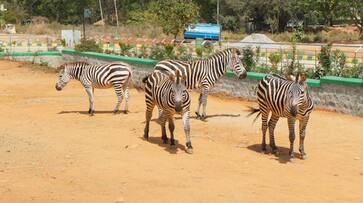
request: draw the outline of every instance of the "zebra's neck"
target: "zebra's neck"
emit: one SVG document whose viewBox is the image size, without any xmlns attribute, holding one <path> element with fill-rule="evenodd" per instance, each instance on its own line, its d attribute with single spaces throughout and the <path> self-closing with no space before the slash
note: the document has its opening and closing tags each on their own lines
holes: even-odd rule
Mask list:
<svg viewBox="0 0 363 203">
<path fill-rule="evenodd" d="M 197 67 L 203 67 L 202 70 L 206 75 L 211 76 L 216 79 L 220 78 L 221 77 L 226 73 L 228 64 L 230 61 L 231 57 L 232 56 L 228 53 L 221 52 L 214 55 L 213 55 L 207 59 L 194 61 L 191 63 L 193 63 L 192 66 Z M 201 66 L 199 65 L 202 64 Z"/>
<path fill-rule="evenodd" d="M 72 66 L 74 67 L 69 67 L 68 70 L 68 72 L 71 78 L 74 79 L 79 80 L 83 72 L 83 67 L 77 66 Z"/>
</svg>

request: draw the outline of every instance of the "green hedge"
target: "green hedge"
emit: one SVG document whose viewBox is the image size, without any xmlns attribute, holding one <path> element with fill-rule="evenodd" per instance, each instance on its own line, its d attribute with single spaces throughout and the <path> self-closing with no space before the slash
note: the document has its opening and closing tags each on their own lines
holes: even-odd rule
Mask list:
<svg viewBox="0 0 363 203">
<path fill-rule="evenodd" d="M 124 61 L 124 62 L 140 64 L 147 65 L 154 65 L 159 61 L 150 59 L 143 59 L 135 57 L 129 57 L 109 54 L 90 52 L 77 52 L 73 50 L 69 49 L 65 49 L 61 52 L 57 51 L 39 52 L 18 52 L 8 53 L 0 52 L 0 57 L 3 56 L 52 56 L 65 54 L 76 55 L 99 58 L 107 60 Z M 307 79 L 307 84 L 311 87 L 319 87 L 323 84 L 333 84 L 353 86 L 363 87 L 363 79 L 353 78 L 345 78 L 333 76 L 323 76 L 320 80 L 312 79 Z M 268 74 L 252 72 L 247 72 L 247 79 L 260 80 Z M 226 75 L 228 77 L 235 77 L 232 71 L 228 71 Z"/>
</svg>

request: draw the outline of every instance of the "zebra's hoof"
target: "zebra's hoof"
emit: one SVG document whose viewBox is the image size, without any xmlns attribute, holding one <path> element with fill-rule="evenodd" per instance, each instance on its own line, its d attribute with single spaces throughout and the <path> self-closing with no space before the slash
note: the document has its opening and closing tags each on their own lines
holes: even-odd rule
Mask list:
<svg viewBox="0 0 363 203">
<path fill-rule="evenodd" d="M 277 149 L 273 149 L 272 152 L 272 154 L 276 155 L 274 156 L 279 156 L 280 154 L 280 153 Z"/>
<path fill-rule="evenodd" d="M 199 113 L 197 112 L 195 112 L 196 116 L 196 119 L 200 119 L 201 117 Z"/>
<path fill-rule="evenodd" d="M 168 143 L 168 139 L 166 138 L 167 139 L 162 139 L 163 143 L 163 144 L 167 144 Z"/>
<path fill-rule="evenodd" d="M 186 151 L 188 154 L 193 154 L 193 148 L 187 148 Z"/>
<path fill-rule="evenodd" d="M 114 110 L 113 113 L 116 114 L 120 113 L 119 110 Z"/>
<path fill-rule="evenodd" d="M 143 136 L 145 140 L 148 140 L 149 136 L 147 134 L 143 134 L 145 135 Z"/>
<path fill-rule="evenodd" d="M 307 157 L 305 153 L 303 154 L 301 154 L 300 157 L 302 160 L 305 160 Z"/>
<path fill-rule="evenodd" d="M 123 112 L 124 114 L 128 114 L 129 111 L 128 110 L 124 110 Z"/>
</svg>

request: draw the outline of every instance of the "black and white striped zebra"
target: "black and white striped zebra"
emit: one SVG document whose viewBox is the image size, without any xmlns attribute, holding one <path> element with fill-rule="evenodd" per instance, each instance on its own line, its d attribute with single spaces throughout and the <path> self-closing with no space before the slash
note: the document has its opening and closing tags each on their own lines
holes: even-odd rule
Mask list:
<svg viewBox="0 0 363 203">
<path fill-rule="evenodd" d="M 270 145 L 272 152 L 278 154 L 278 150 L 275 144 L 274 137 L 274 131 L 276 124 L 280 117 L 286 117 L 288 121 L 290 146 L 289 154 L 291 159 L 293 156 L 293 148 L 295 137 L 295 121 L 299 119 L 299 124 L 300 144 L 299 149 L 302 159 L 305 159 L 304 141 L 306 129 L 310 114 L 314 107 L 314 105 L 305 82 L 307 76 L 303 73 L 298 73 L 295 79 L 295 81 L 286 79 L 280 76 L 274 75 L 268 75 L 261 80 L 258 85 L 257 96 L 259 107 L 259 109 L 251 108 L 251 112 L 249 115 L 259 112 L 256 118 L 261 114 L 262 120 L 262 151 L 266 151 L 266 142 L 265 140 L 267 128 L 269 128 L 270 140 Z M 270 111 L 271 113 L 271 119 L 267 122 Z"/>
<path fill-rule="evenodd" d="M 184 130 L 186 138 L 187 153 L 192 153 L 193 151 L 190 135 L 189 115 L 190 113 L 190 97 L 188 92 L 185 86 L 185 76 L 181 76 L 180 72 L 176 70 L 176 75 L 165 73 L 158 72 L 154 72 L 146 77 L 142 80 L 145 85 L 145 99 L 147 108 L 146 111 L 146 123 L 144 131 L 144 136 L 147 140 L 149 136 L 149 126 L 152 115 L 153 110 L 156 104 L 162 112 L 159 119 L 159 123 L 161 126 L 163 144 L 167 143 L 168 138 L 167 138 L 165 125 L 167 121 L 169 123 L 170 137 L 171 137 L 170 142 L 171 146 L 175 146 L 174 133 L 175 128 L 173 115 L 176 113 L 181 114 L 184 126 Z"/>
<path fill-rule="evenodd" d="M 71 79 L 79 80 L 84 87 L 89 97 L 89 114 L 93 115 L 95 111 L 94 108 L 94 88 L 109 88 L 113 87 L 117 96 L 118 100 L 115 108 L 114 109 L 114 113 L 117 113 L 124 96 L 126 101 L 124 110 L 124 114 L 128 112 L 128 85 L 131 80 L 132 72 L 130 67 L 128 64 L 116 62 L 100 65 L 91 65 L 87 63 L 83 62 L 76 62 L 74 63 L 68 63 L 63 65 L 58 69 L 60 69 L 58 82 L 56 84 L 56 88 L 58 91 L 62 90 Z"/>
<path fill-rule="evenodd" d="M 198 118 L 205 119 L 206 117 L 206 111 L 207 99 L 209 91 L 221 77 L 225 74 L 227 70 L 232 70 L 239 79 L 245 78 L 247 75 L 246 69 L 242 65 L 239 58 L 240 54 L 239 50 L 235 48 L 229 48 L 213 55 L 207 59 L 203 60 L 199 60 L 188 62 L 173 60 L 165 60 L 160 62 L 155 66 L 154 71 L 170 72 L 174 74 L 175 70 L 180 70 L 182 74 L 186 76 L 186 82 L 185 84 L 187 89 L 193 89 L 200 88 L 201 92 L 199 98 L 199 103 L 198 108 L 196 112 Z M 200 108 L 203 104 L 203 111 L 200 115 Z"/>
</svg>

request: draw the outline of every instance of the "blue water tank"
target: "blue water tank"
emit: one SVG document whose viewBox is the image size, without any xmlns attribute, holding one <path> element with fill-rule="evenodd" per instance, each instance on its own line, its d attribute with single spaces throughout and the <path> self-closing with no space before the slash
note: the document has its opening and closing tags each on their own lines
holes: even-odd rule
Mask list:
<svg viewBox="0 0 363 203">
<path fill-rule="evenodd" d="M 216 24 L 200 23 L 196 23 L 198 24 L 189 25 L 185 31 L 184 34 L 184 38 L 187 39 L 191 39 L 200 38 L 214 40 L 218 40 L 220 39 L 220 35 L 221 29 L 220 25 Z"/>
</svg>

